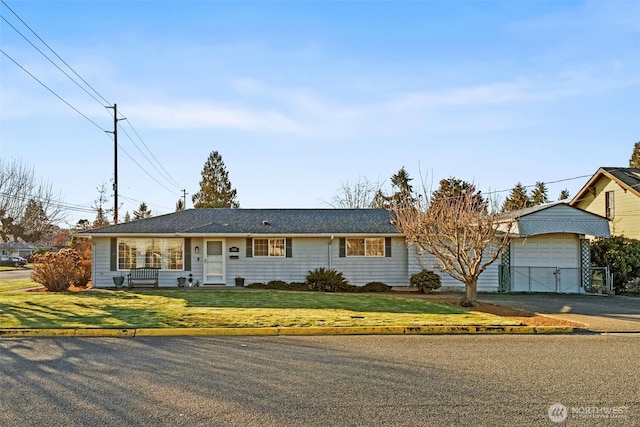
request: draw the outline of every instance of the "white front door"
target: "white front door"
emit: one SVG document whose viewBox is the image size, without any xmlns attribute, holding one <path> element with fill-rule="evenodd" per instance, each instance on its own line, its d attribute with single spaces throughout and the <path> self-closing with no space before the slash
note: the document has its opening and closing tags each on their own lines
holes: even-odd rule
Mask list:
<svg viewBox="0 0 640 427">
<path fill-rule="evenodd" d="M 205 271 L 204 284 L 226 284 L 225 269 L 224 240 L 207 240 L 205 243 L 205 266 L 204 273 Z"/>
</svg>

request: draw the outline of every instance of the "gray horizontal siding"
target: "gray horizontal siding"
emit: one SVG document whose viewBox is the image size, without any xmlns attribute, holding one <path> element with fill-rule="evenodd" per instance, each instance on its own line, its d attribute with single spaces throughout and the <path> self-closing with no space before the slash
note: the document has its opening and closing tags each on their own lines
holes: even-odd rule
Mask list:
<svg viewBox="0 0 640 427">
<path fill-rule="evenodd" d="M 441 269 L 440 265 L 433 255 L 425 253 L 423 254 L 418 254 L 418 250 L 416 246 L 409 246 L 409 277 L 418 272 L 424 267 L 435 272 L 440 275 L 442 288 L 445 289 L 458 290 L 462 291 L 465 287 L 465 284 L 453 278 Z M 485 292 L 494 292 L 498 290 L 499 278 L 499 259 L 488 266 L 486 270 L 481 274 L 478 280 L 478 291 Z"/>
<path fill-rule="evenodd" d="M 365 257 L 357 257 L 339 258 L 339 239 L 304 237 L 293 237 L 292 242 L 292 257 L 255 257 L 247 258 L 245 254 L 246 243 L 245 239 L 227 239 L 227 247 L 235 246 L 241 248 L 237 259 L 233 260 L 227 254 L 227 284 L 233 284 L 235 277 L 240 276 L 245 278 L 245 284 L 255 282 L 266 283 L 272 280 L 282 280 L 288 282 L 303 282 L 309 271 L 320 267 L 333 268 L 343 273 L 344 277 L 353 285 L 362 286 L 371 281 L 380 281 L 390 285 L 400 285 L 408 283 L 406 262 L 407 258 L 403 238 L 392 238 L 392 257 L 369 258 Z"/>
<path fill-rule="evenodd" d="M 344 277 L 353 285 L 361 286 L 373 281 L 379 281 L 392 286 L 408 286 L 407 251 L 403 238 L 392 238 L 392 257 L 339 257 L 339 240 L 322 237 L 293 237 L 292 241 L 293 257 L 246 257 L 246 238 L 224 238 L 225 276 L 225 285 L 234 286 L 236 277 L 244 277 L 245 285 L 254 282 L 266 283 L 272 280 L 282 280 L 288 282 L 303 282 L 309 271 L 320 267 L 333 268 L 343 273 Z M 191 241 L 191 271 L 159 271 L 159 287 L 175 287 L 177 283 L 176 277 L 192 274 L 193 280 L 204 284 L 204 238 L 194 237 Z M 110 238 L 93 236 L 94 247 L 93 278 L 95 288 L 113 287 L 112 277 L 120 273 L 110 271 Z M 229 252 L 230 247 L 237 247 L 239 252 Z M 199 254 L 194 253 L 196 245 L 199 249 Z M 126 269 L 122 274 L 127 275 Z"/>
<path fill-rule="evenodd" d="M 352 285 L 361 286 L 373 281 L 379 281 L 391 286 L 407 286 L 409 282 L 407 263 L 408 257 L 407 248 L 404 242 L 404 238 L 392 238 L 392 257 L 339 257 L 339 248 L 338 239 L 335 239 L 331 248 L 332 254 L 332 263 L 331 267 L 342 272 L 344 276 Z"/>
</svg>

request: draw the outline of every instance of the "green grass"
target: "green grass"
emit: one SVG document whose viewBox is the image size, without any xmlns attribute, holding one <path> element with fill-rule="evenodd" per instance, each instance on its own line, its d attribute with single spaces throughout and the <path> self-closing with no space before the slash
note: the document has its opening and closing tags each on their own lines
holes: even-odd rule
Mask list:
<svg viewBox="0 0 640 427">
<path fill-rule="evenodd" d="M 518 325 L 513 321 L 484 313 L 468 311 L 452 306 L 409 297 L 274 291 L 163 290 L 134 292 L 114 291 L 95 291 L 76 293 L 16 293 L 0 295 L 0 328 L 98 328 L 233 327 L 286 327 L 337 326 L 407 326 L 442 325 Z"/>
<path fill-rule="evenodd" d="M 18 279 L 4 280 L 0 280 L 0 292 L 4 292 L 31 288 L 36 287 L 40 285 L 29 278 L 25 279 Z"/>
</svg>

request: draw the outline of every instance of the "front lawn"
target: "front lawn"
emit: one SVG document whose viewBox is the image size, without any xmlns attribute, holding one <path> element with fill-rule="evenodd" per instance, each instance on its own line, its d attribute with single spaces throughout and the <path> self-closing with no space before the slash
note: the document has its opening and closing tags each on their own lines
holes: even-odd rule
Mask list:
<svg viewBox="0 0 640 427">
<path fill-rule="evenodd" d="M 23 279 L 0 280 L 0 292 L 14 291 L 16 290 L 27 289 L 37 287 L 41 285 L 28 278 Z"/>
<path fill-rule="evenodd" d="M 518 322 L 485 313 L 469 311 L 448 305 L 420 299 L 395 296 L 273 291 L 192 290 L 163 290 L 159 291 L 93 291 L 70 293 L 21 293 L 0 295 L 0 328 L 155 328 L 178 327 L 300 327 L 323 326 L 416 326 L 439 325 L 518 325 Z"/>
</svg>

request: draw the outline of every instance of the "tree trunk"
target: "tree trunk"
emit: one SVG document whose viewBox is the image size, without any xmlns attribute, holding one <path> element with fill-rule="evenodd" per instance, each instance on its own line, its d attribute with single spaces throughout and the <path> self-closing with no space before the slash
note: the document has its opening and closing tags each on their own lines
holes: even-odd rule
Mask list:
<svg viewBox="0 0 640 427">
<path fill-rule="evenodd" d="M 465 284 L 465 294 L 461 301 L 461 307 L 470 307 L 474 306 L 477 302 L 477 279 Z"/>
</svg>

